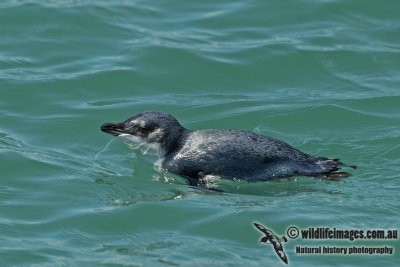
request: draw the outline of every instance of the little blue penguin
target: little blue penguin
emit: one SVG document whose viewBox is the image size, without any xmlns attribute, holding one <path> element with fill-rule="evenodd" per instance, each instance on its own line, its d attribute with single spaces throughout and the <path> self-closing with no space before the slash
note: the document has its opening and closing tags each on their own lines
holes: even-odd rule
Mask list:
<svg viewBox="0 0 400 267">
<path fill-rule="evenodd" d="M 343 164 L 339 159 L 310 155 L 301 151 L 282 141 L 277 139 L 247 131 L 235 130 L 217 130 L 213 129 L 192 131 L 184 128 L 174 117 L 164 112 L 153 110 L 147 110 L 135 114 L 123 122 L 117 123 L 106 123 L 100 126 L 102 131 L 115 136 L 121 137 L 129 145 L 135 149 L 140 149 L 145 155 L 149 150 L 157 151 L 159 158 L 158 164 L 163 169 L 187 179 L 191 185 L 203 186 L 206 175 L 235 180 L 260 181 L 265 181 L 279 178 L 295 176 L 308 176 L 334 180 L 346 177 L 351 174 L 339 170 L 341 166 L 356 167 Z"/>
</svg>

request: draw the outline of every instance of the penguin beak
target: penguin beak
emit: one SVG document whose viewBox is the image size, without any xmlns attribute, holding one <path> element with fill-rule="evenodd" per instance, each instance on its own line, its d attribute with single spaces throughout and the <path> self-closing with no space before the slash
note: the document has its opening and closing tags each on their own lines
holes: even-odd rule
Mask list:
<svg viewBox="0 0 400 267">
<path fill-rule="evenodd" d="M 114 136 L 118 136 L 121 134 L 126 133 L 124 130 L 124 124 L 122 123 L 106 123 L 102 125 L 101 126 L 101 130 L 106 133 L 110 134 Z"/>
</svg>

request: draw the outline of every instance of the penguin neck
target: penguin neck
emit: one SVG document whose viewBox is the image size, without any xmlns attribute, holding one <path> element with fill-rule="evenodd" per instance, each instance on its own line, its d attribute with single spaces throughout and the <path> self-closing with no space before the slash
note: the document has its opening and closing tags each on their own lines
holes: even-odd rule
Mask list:
<svg viewBox="0 0 400 267">
<path fill-rule="evenodd" d="M 182 128 L 173 134 L 174 135 L 168 138 L 168 139 L 164 141 L 163 148 L 165 152 L 165 156 L 166 155 L 173 153 L 182 146 L 187 138 L 191 131 L 184 128 L 184 127 L 180 127 Z"/>
</svg>

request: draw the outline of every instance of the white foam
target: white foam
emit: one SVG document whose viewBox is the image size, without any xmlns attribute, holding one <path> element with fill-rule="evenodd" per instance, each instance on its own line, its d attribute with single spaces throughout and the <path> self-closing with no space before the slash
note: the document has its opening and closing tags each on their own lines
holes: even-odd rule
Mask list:
<svg viewBox="0 0 400 267">
<path fill-rule="evenodd" d="M 132 150 L 136 151 L 140 151 L 143 157 L 144 158 L 149 161 L 157 165 L 161 166 L 162 160 L 165 154 L 161 147 L 158 143 L 147 143 L 146 139 L 135 136 L 128 134 L 121 134 L 117 137 L 120 137 Z"/>
</svg>

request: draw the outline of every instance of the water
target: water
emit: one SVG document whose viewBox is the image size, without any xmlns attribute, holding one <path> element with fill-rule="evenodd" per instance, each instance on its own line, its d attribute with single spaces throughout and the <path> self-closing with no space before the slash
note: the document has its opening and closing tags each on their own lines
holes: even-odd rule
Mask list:
<svg viewBox="0 0 400 267">
<path fill-rule="evenodd" d="M 342 229 L 399 229 L 400 113 L 400 64 L 399 5 L 397 1 L 324 1 L 320 0 L 282 1 L 28 1 L 8 0 L 0 3 L 0 244 L 0 266 L 172 266 L 238 266 L 283 265 L 270 244 L 260 244 L 261 233 L 251 225 L 257 221 L 281 237 L 292 224 L 300 228 L 323 227 Z M 159 171 L 138 155 L 134 154 L 121 141 L 101 132 L 98 127 L 104 122 L 121 121 L 136 112 L 148 109 L 157 109 L 171 113 L 188 129 L 212 128 L 249 130 L 281 139 L 310 154 L 339 157 L 346 163 L 359 165 L 352 176 L 337 183 L 302 177 L 288 181 L 256 183 L 217 181 L 215 185 L 225 193 L 205 192 L 187 186 L 182 178 Z M 370 266 L 396 265 L 399 261 L 399 240 L 362 240 L 354 241 L 290 239 L 283 245 L 291 266 L 323 265 Z M 395 247 L 395 255 L 296 255 L 295 246 L 321 246 L 343 246 Z"/>
</svg>

